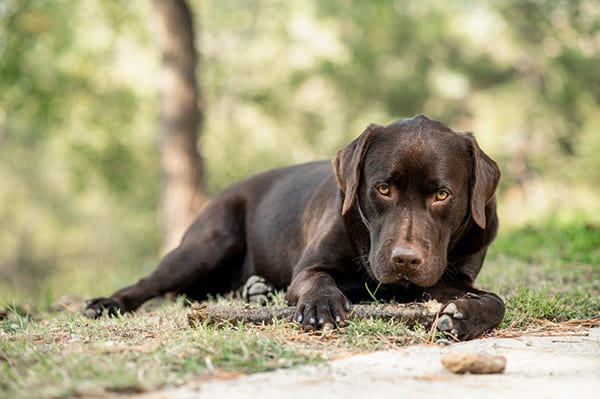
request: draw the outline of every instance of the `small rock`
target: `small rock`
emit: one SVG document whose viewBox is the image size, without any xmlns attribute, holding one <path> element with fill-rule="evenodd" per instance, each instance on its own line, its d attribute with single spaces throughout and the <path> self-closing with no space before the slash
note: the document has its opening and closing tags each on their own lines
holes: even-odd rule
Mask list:
<svg viewBox="0 0 600 399">
<path fill-rule="evenodd" d="M 487 374 L 500 373 L 504 371 L 506 364 L 506 359 L 504 356 L 475 353 L 446 353 L 441 358 L 442 365 L 446 368 L 455 373 L 462 374 L 466 373 L 481 374 Z"/>
</svg>

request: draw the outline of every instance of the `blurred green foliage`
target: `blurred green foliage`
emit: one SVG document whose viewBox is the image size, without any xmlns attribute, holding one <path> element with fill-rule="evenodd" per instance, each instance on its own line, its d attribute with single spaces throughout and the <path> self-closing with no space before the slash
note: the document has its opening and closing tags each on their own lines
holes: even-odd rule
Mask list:
<svg viewBox="0 0 600 399">
<path fill-rule="evenodd" d="M 483 148 L 500 162 L 503 173 L 500 215 L 506 227 L 560 213 L 587 221 L 599 218 L 600 168 L 598 129 L 600 122 L 600 5 L 594 0 L 469 1 L 437 2 L 432 0 L 324 1 L 245 0 L 209 1 L 189 0 L 196 16 L 200 58 L 199 73 L 207 115 L 199 146 L 207 163 L 208 186 L 213 193 L 234 181 L 273 166 L 331 157 L 334 151 L 355 137 L 371 122 L 384 123 L 423 112 L 460 130 L 474 130 Z M 157 54 L 151 35 L 150 1 L 1 0 L 0 7 L 0 249 L 0 301 L 23 300 L 50 301 L 66 292 L 88 295 L 105 294 L 151 270 L 159 256 L 160 240 L 155 211 L 160 186 L 157 156 Z M 596 238 L 589 254 L 583 261 L 598 262 Z M 579 231 L 578 235 L 598 237 L 597 228 Z"/>
<path fill-rule="evenodd" d="M 495 246 L 494 252 L 504 254 L 502 255 L 531 262 L 548 263 L 552 257 L 552 261 L 560 261 L 566 264 L 586 264 L 593 265 L 596 271 L 600 276 L 600 226 L 591 224 L 574 224 L 564 225 L 554 221 L 544 223 L 544 225 L 527 225 L 498 240 Z"/>
</svg>

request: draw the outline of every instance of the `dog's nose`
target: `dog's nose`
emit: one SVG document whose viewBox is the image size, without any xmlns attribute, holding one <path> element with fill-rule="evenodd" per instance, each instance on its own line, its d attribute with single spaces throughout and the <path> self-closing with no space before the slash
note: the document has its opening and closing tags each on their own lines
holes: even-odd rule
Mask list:
<svg viewBox="0 0 600 399">
<path fill-rule="evenodd" d="M 392 249 L 392 255 L 391 253 L 392 261 L 398 266 L 405 267 L 414 266 L 418 266 L 423 263 L 423 257 L 420 251 L 410 247 L 397 246 Z"/>
</svg>

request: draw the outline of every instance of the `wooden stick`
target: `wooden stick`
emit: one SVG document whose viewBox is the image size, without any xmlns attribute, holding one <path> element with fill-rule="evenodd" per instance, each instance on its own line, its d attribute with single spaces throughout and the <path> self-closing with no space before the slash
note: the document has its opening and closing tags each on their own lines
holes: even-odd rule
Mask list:
<svg viewBox="0 0 600 399">
<path fill-rule="evenodd" d="M 253 305 L 236 306 L 217 304 L 204 303 L 199 305 L 194 305 L 188 315 L 188 323 L 193 327 L 206 322 L 210 325 L 218 325 L 225 322 L 234 323 L 240 322 L 250 324 L 270 324 L 277 320 L 291 321 L 296 311 L 296 307 L 265 307 Z M 430 327 L 440 309 L 440 304 L 434 301 L 425 303 L 353 305 L 346 318 L 355 320 L 368 319 L 394 320 L 405 323 L 408 327 L 413 327 L 418 324 L 426 328 Z"/>
</svg>

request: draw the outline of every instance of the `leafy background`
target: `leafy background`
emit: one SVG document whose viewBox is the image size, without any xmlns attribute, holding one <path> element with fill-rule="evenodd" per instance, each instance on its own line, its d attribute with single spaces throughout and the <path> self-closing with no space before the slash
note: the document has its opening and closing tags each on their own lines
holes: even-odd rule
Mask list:
<svg viewBox="0 0 600 399">
<path fill-rule="evenodd" d="M 292 0 L 190 0 L 195 15 L 200 57 L 199 75 L 207 114 L 199 146 L 207 166 L 207 184 L 212 194 L 238 179 L 275 166 L 331 157 L 336 150 L 358 135 L 369 122 L 386 123 L 422 112 L 457 129 L 474 131 L 482 147 L 499 162 L 504 175 L 499 189 L 502 249 L 508 251 L 525 244 L 518 237 L 523 228 L 544 233 L 546 224 L 553 226 L 549 242 L 586 243 L 586 257 L 594 266 L 591 278 L 597 277 L 600 177 L 600 111 L 600 3 L 590 0 L 466 1 L 438 2 L 431 0 L 390 1 L 329 0 L 324 2 Z M 45 306 L 64 294 L 103 295 L 151 271 L 160 256 L 161 239 L 156 214 L 160 183 L 158 166 L 157 89 L 158 54 L 151 33 L 150 2 L 142 0 L 87 1 L 61 0 L 0 0 L 0 304 L 25 301 Z M 584 238 L 567 239 L 565 231 Z"/>
</svg>

